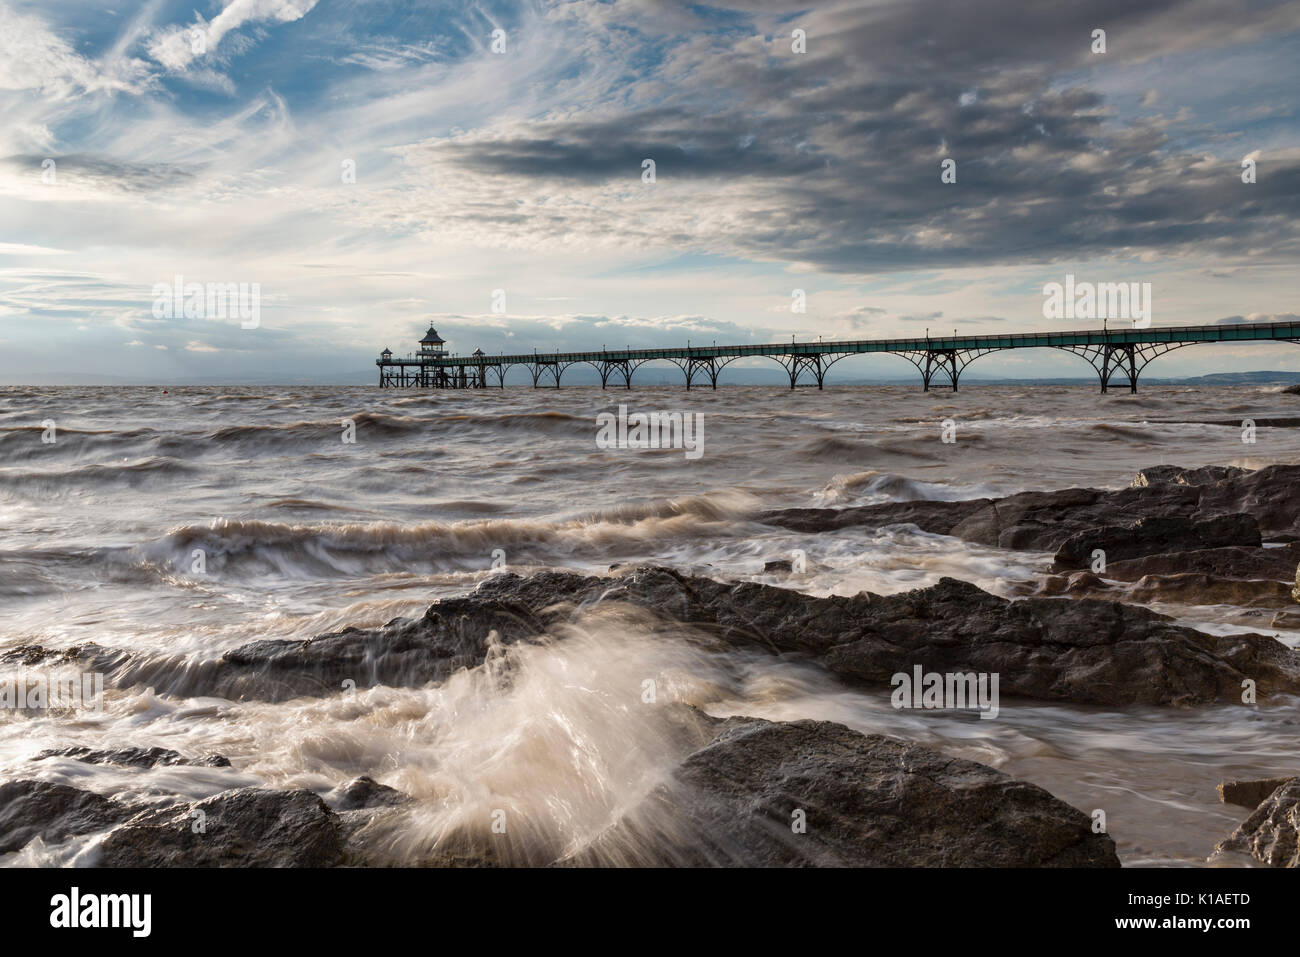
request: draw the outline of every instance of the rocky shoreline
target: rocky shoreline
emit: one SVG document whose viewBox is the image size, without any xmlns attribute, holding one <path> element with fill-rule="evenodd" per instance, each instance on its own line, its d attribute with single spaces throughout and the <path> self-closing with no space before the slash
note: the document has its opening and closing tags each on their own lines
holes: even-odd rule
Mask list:
<svg viewBox="0 0 1300 957">
<path fill-rule="evenodd" d="M 745 651 L 815 665 L 848 687 L 887 694 L 894 677 L 920 666 L 932 672 L 996 674 L 1008 699 L 1113 707 L 1242 708 L 1300 697 L 1300 653 L 1264 633 L 1207 634 L 1134 602 L 1227 603 L 1260 608 L 1290 626 L 1300 597 L 1300 467 L 1144 469 L 1125 490 L 1069 489 L 963 501 L 920 501 L 837 509 L 792 509 L 764 512 L 756 520 L 807 534 L 905 523 L 982 545 L 1054 554 L 1053 569 L 1011 601 L 952 578 L 902 594 L 817 597 L 773 584 L 719 581 L 657 566 L 622 567 L 602 577 L 558 572 L 492 575 L 470 594 L 434 602 L 421 618 L 395 619 L 380 628 L 350 628 L 303 641 L 259 639 L 204 664 L 89 645 L 64 651 L 29 646 L 9 652 L 4 660 L 31 666 L 69 664 L 103 673 L 113 689 L 153 687 L 160 694 L 272 702 L 337 694 L 344 683 L 417 688 L 484 664 L 498 647 L 558 640 L 586 615 L 631 606 L 652 631 L 709 651 Z M 393 824 L 417 806 L 411 798 L 364 776 L 330 793 L 236 787 L 195 802 L 161 799 L 142 806 L 34 777 L 0 784 L 0 853 L 88 836 L 83 862 L 106 866 L 648 865 L 653 866 L 1119 866 L 1115 843 L 1090 817 L 1033 784 L 923 746 L 825 721 L 715 718 L 687 704 L 659 704 L 680 756 L 671 774 L 582 847 L 561 849 L 501 835 L 486 821 L 466 825 L 414 855 L 392 851 Z M 1205 853 L 1218 861 L 1300 867 L 1300 777 L 1223 783 L 1222 800 L 1255 809 L 1236 831 Z M 141 768 L 194 764 L 221 770 L 228 759 L 128 747 L 117 750 L 60 749 L 35 756 Z"/>
</svg>

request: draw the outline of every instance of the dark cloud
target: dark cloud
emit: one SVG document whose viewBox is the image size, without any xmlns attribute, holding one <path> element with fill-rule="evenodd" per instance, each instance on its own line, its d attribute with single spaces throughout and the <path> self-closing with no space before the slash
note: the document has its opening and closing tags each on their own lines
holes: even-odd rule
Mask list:
<svg viewBox="0 0 1300 957">
<path fill-rule="evenodd" d="M 1251 42 L 1300 25 L 1283 4 L 999 2 L 956 4 L 921 1 L 779 15 L 766 5 L 726 5 L 748 13 L 744 26 L 697 32 L 666 50 L 661 66 L 643 85 L 661 95 L 656 106 L 534 122 L 429 143 L 424 161 L 532 185 L 639 186 L 642 159 L 655 159 L 658 182 L 694 186 L 689 202 L 700 215 L 701 228 L 683 231 L 675 209 L 656 235 L 653 210 L 633 227 L 648 239 L 753 259 L 798 262 L 832 272 L 863 273 L 908 268 L 1050 261 L 1152 251 L 1202 251 L 1228 258 L 1251 250 L 1276 260 L 1295 256 L 1300 208 L 1300 162 L 1279 160 L 1263 166 L 1257 184 L 1241 183 L 1239 157 L 1210 160 L 1180 151 L 1163 124 L 1135 119 L 1120 123 L 1104 96 L 1089 85 L 1106 72 L 1166 54 Z M 484 229 L 519 227 L 530 215 L 502 199 L 473 205 L 473 216 Z M 808 29 L 808 54 L 790 54 L 788 35 L 793 23 Z M 538 227 L 559 232 L 576 227 L 570 217 L 554 215 Z M 1107 54 L 1091 53 L 1091 30 L 1107 30 Z M 645 19 L 657 4 L 639 3 L 626 15 L 629 23 Z M 943 158 L 956 161 L 956 184 L 940 182 Z M 602 15 L 617 23 L 618 4 Z"/>
</svg>

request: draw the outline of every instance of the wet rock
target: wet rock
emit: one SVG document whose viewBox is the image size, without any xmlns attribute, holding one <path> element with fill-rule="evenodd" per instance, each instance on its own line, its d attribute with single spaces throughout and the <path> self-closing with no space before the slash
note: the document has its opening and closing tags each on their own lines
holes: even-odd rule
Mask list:
<svg viewBox="0 0 1300 957">
<path fill-rule="evenodd" d="M 1244 853 L 1269 866 L 1294 868 L 1300 865 L 1300 778 L 1291 778 L 1274 790 L 1232 834 L 1215 848 L 1215 856 L 1231 853 Z"/>
<path fill-rule="evenodd" d="M 1273 615 L 1269 623 L 1268 627 L 1275 629 L 1288 630 L 1300 630 L 1300 611 L 1285 611 L 1280 611 Z"/>
<path fill-rule="evenodd" d="M 660 866 L 1119 867 L 1111 837 L 1092 833 L 1090 818 L 1040 788 L 1014 779 L 991 768 L 877 735 L 864 735 L 832 722 L 809 721 L 773 723 L 748 717 L 723 721 L 713 741 L 683 761 L 668 784 L 660 787 L 572 863 L 620 863 Z"/>
<path fill-rule="evenodd" d="M 1104 551 L 1107 562 L 1129 560 L 1162 553 L 1215 549 L 1230 546 L 1259 547 L 1262 541 L 1258 525 L 1250 515 L 1234 514 L 1199 521 L 1175 516 L 1157 516 L 1144 518 L 1130 525 L 1105 525 L 1070 535 L 1054 555 L 1057 568 L 1077 568 L 1089 566 L 1094 550 Z"/>
<path fill-rule="evenodd" d="M 987 498 L 953 502 L 916 501 L 834 509 L 789 509 L 764 512 L 755 517 L 768 524 L 810 533 L 849 527 L 873 528 L 897 524 L 913 524 L 925 531 L 950 535 L 983 545 L 1054 552 L 1072 535 L 1097 527 L 1130 524 L 1147 517 L 1174 517 L 1200 521 L 1226 515 L 1252 515 L 1264 537 L 1272 542 L 1300 538 L 1300 512 L 1290 504 L 1300 497 L 1300 465 L 1275 465 L 1205 484 L 1201 480 L 1212 476 L 1205 470 L 1179 469 L 1187 476 L 1183 482 L 1161 481 L 1114 490 L 1066 489 L 1047 492 L 1026 492 L 998 499 Z"/>
<path fill-rule="evenodd" d="M 902 594 L 813 597 L 788 589 L 753 583 L 729 584 L 645 566 L 619 579 L 586 578 L 566 573 L 544 573 L 524 579 L 503 574 L 483 584 L 474 597 L 489 604 L 500 601 L 552 610 L 539 616 L 549 624 L 568 619 L 576 610 L 598 602 L 624 601 L 654 612 L 675 635 L 686 622 L 697 639 L 724 647 L 750 647 L 812 659 L 850 683 L 887 686 L 895 672 L 909 672 L 917 663 L 932 671 L 999 673 L 1001 695 L 1108 705 L 1141 704 L 1188 705 L 1239 699 L 1242 679 L 1250 677 L 1262 694 L 1300 692 L 1300 655 L 1269 636 L 1257 635 L 1214 636 L 1173 624 L 1172 619 L 1143 608 L 1104 601 L 1031 598 L 1011 602 L 954 579 Z"/>
<path fill-rule="evenodd" d="M 70 652 L 52 652 L 33 646 L 25 652 L 30 659 L 57 655 L 62 662 L 70 654 L 79 667 L 103 672 L 110 687 L 152 687 L 158 692 L 184 697 L 214 696 L 235 700 L 283 701 L 295 697 L 333 695 L 347 688 L 360 689 L 375 685 L 416 686 L 443 679 L 459 669 L 481 664 L 493 640 L 505 644 L 542 634 L 544 627 L 528 607 L 503 603 L 486 604 L 471 598 L 453 598 L 438 603 L 419 619 L 398 618 L 378 630 L 350 628 L 304 640 L 259 640 L 236 648 L 219 659 L 196 662 L 185 656 L 138 655 L 90 646 Z"/>
<path fill-rule="evenodd" d="M 1300 395 L 1300 384 L 1296 384 L 1285 387 L 1281 390 L 1282 394 Z"/>
<path fill-rule="evenodd" d="M 999 673 L 1003 696 L 1107 705 L 1145 704 L 1190 705 L 1238 699 L 1243 678 L 1255 680 L 1259 694 L 1300 693 L 1300 655 L 1270 637 L 1254 634 L 1215 636 L 1184 627 L 1149 609 L 1107 601 L 1030 598 L 1011 602 L 954 579 L 902 594 L 812 597 L 788 588 L 752 583 L 729 584 L 644 565 L 617 577 L 591 577 L 550 571 L 525 577 L 503 572 L 484 581 L 472 595 L 436 602 L 421 619 L 378 629 L 351 629 L 305 641 L 260 641 L 183 673 L 186 693 L 278 700 L 295 695 L 336 694 L 350 677 L 359 688 L 370 682 L 405 687 L 444 679 L 457 669 L 481 665 L 491 645 L 541 639 L 596 604 L 621 601 L 645 610 L 647 621 L 664 632 L 720 649 L 751 648 L 815 661 L 851 684 L 888 685 L 893 675 L 920 665 L 931 671 Z M 134 660 L 110 677 L 114 685 L 160 678 L 158 663 Z"/>
<path fill-rule="evenodd" d="M 131 810 L 125 806 L 95 793 L 59 784 L 34 780 L 20 780 L 0 784 L 0 854 L 19 850 L 37 836 L 50 845 L 72 836 L 91 833 L 102 830 L 131 816 Z"/>
<path fill-rule="evenodd" d="M 793 566 L 791 560 L 772 560 L 764 563 L 763 570 L 764 573 L 776 573 L 780 572 L 789 573 L 793 573 Z"/>
<path fill-rule="evenodd" d="M 1148 575 L 1205 574 L 1219 579 L 1289 581 L 1300 563 L 1300 544 L 1291 543 L 1281 547 L 1227 547 L 1178 552 L 1166 552 L 1118 562 L 1108 557 L 1105 578 L 1122 581 L 1135 581 Z"/>
<path fill-rule="evenodd" d="M 90 764 L 108 764 L 130 767 L 151 768 L 159 765 L 170 766 L 183 765 L 213 767 L 230 767 L 230 761 L 222 755 L 210 755 L 200 758 L 188 758 L 173 750 L 156 747 L 146 748 L 131 747 L 105 750 L 94 750 L 87 747 L 67 747 L 58 749 L 46 749 L 32 759 L 39 760 L 51 757 L 68 757 Z"/>
<path fill-rule="evenodd" d="M 361 776 L 335 789 L 325 800 L 337 811 L 349 811 L 368 808 L 401 806 L 410 803 L 412 799 L 394 788 L 380 784 L 368 776 Z"/>
<path fill-rule="evenodd" d="M 1274 608 L 1289 602 L 1288 585 L 1278 581 L 1221 579 L 1207 574 L 1146 575 L 1133 582 L 1117 582 L 1103 579 L 1089 572 L 1076 572 L 1071 574 L 1049 576 L 1040 582 L 1026 582 L 1021 589 L 1022 594 L 1049 595 L 1067 595 L 1074 598 L 1090 598 L 1137 603 L 1172 602 L 1195 605 L 1233 605 L 1240 609 L 1261 607 Z"/>
<path fill-rule="evenodd" d="M 1220 799 L 1223 803 L 1237 805 L 1255 809 L 1278 788 L 1293 778 L 1273 778 L 1269 779 L 1221 782 L 1217 788 Z"/>
<path fill-rule="evenodd" d="M 110 832 L 100 845 L 98 864 L 107 867 L 329 867 L 342 861 L 344 846 L 339 817 L 315 794 L 306 790 L 283 791 L 245 788 L 226 791 L 199 802 L 143 812 Z"/>
<path fill-rule="evenodd" d="M 1247 469 L 1231 466 L 1207 466 L 1189 469 L 1174 465 L 1161 465 L 1144 469 L 1138 473 L 1131 483 L 1134 487 L 1167 484 L 1177 484 L 1195 486 L 1212 484 L 1221 481 L 1238 478 L 1249 473 Z"/>
</svg>

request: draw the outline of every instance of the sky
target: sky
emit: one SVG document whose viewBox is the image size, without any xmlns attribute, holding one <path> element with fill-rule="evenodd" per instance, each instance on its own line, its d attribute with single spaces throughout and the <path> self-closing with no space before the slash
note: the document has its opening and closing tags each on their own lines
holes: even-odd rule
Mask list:
<svg viewBox="0 0 1300 957">
<path fill-rule="evenodd" d="M 371 383 L 380 349 L 409 353 L 432 322 L 453 352 L 520 352 L 672 345 L 1040 331 L 1101 325 L 1043 316 L 1044 284 L 1066 280 L 1151 283 L 1152 325 L 1271 321 L 1300 313 L 1300 96 L 1300 3 L 939 0 L 800 4 L 624 0 L 512 3 L 345 0 L 151 0 L 136 4 L 0 1 L 0 383 L 123 382 Z M 1256 369 L 1300 370 L 1300 344 L 1187 347 L 1155 361 L 1150 376 Z M 967 375 L 1090 376 L 1081 358 L 1037 348 L 983 357 Z M 188 314 L 160 291 L 177 283 L 256 289 L 257 321 L 214 302 Z M 839 374 L 902 378 L 914 372 L 902 358 L 845 359 Z"/>
</svg>

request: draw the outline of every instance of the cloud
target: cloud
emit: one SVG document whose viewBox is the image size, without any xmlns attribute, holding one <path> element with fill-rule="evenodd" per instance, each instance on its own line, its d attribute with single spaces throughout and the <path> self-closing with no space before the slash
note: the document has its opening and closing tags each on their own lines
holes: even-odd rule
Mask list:
<svg viewBox="0 0 1300 957">
<path fill-rule="evenodd" d="M 170 72 L 182 72 L 190 69 L 190 64 L 209 54 L 214 54 L 227 35 L 246 25 L 264 22 L 283 23 L 299 20 L 315 7 L 317 0 L 231 0 L 210 23 L 197 14 L 195 23 L 188 26 L 174 26 L 156 33 L 148 47 L 150 56 Z"/>
<path fill-rule="evenodd" d="M 927 2 L 808 12 L 810 53 L 792 56 L 773 23 L 771 41 L 741 31 L 694 34 L 668 50 L 661 63 L 605 106 L 573 115 L 501 120 L 474 130 L 431 138 L 400 151 L 411 169 L 437 171 L 440 190 L 399 192 L 371 212 L 374 220 L 395 216 L 409 228 L 515 249 L 544 247 L 678 249 L 862 275 L 908 268 L 933 268 L 1145 254 L 1241 257 L 1264 235 L 1274 256 L 1291 256 L 1300 248 L 1300 152 L 1292 150 L 1247 192 L 1239 179 L 1239 160 L 1186 151 L 1154 120 L 1115 124 L 1111 106 L 1078 77 L 1062 78 L 1062 66 L 1080 69 L 1094 62 L 1085 39 L 1099 12 L 1069 7 L 1008 18 L 1005 29 L 980 29 L 1002 4 L 980 4 L 952 15 Z M 1207 21 L 1226 31 L 1218 43 L 1261 37 L 1284 20 L 1273 5 L 1256 5 L 1239 17 L 1195 3 L 1200 20 L 1171 3 L 1136 12 L 1117 2 L 1105 11 L 1114 46 L 1122 39 L 1131 63 L 1208 43 Z M 941 184 L 939 162 L 945 156 L 957 160 L 957 183 Z M 642 182 L 643 160 L 655 161 L 655 183 Z M 636 6 L 625 22 L 640 23 L 644 7 Z M 660 91 L 654 106 L 635 106 Z"/>
<path fill-rule="evenodd" d="M 144 63 L 138 59 L 120 57 L 97 62 L 79 54 L 68 40 L 54 32 L 45 22 L 33 16 L 22 14 L 0 2 L 0 91 L 35 91 L 55 102 L 77 95 L 110 92 L 141 92 L 149 86 L 149 77 Z"/>
</svg>

